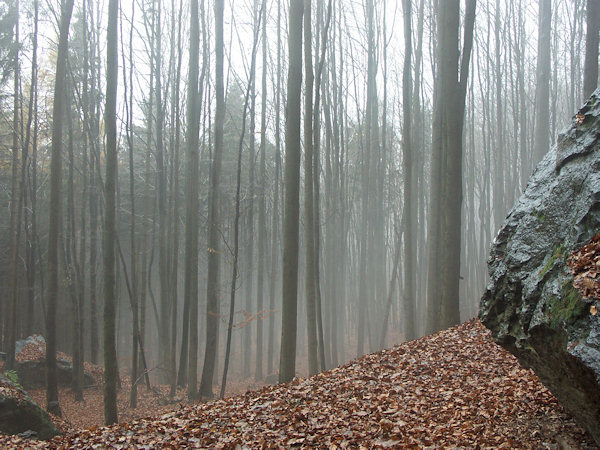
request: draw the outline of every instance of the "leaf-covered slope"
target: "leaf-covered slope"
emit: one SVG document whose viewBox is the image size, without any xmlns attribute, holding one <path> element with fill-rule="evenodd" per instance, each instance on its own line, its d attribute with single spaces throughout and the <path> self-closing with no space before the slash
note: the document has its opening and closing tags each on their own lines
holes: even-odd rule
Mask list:
<svg viewBox="0 0 600 450">
<path fill-rule="evenodd" d="M 156 418 L 143 419 L 110 427 L 100 427 L 79 431 L 40 445 L 75 448 L 104 443 L 119 447 L 143 446 L 210 447 L 281 447 L 300 446 L 340 448 L 351 447 L 429 446 L 469 446 L 542 447 L 555 444 L 579 447 L 593 447 L 592 441 L 570 418 L 532 372 L 521 368 L 514 357 L 496 345 L 479 321 L 474 320 L 459 326 L 361 358 L 344 366 L 307 379 L 298 379 L 288 384 L 268 387 L 223 400 L 183 408 Z"/>
</svg>

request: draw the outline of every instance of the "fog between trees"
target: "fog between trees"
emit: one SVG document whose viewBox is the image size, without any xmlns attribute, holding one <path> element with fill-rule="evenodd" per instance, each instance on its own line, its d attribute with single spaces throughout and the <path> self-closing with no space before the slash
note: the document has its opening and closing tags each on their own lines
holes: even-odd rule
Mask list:
<svg viewBox="0 0 600 450">
<path fill-rule="evenodd" d="M 48 340 L 50 407 L 58 407 L 52 368 L 57 349 L 73 355 L 76 373 L 84 360 L 106 365 L 106 422 L 117 421 L 113 384 L 118 371 L 129 373 L 140 383 L 185 386 L 190 398 L 210 397 L 228 380 L 285 381 L 332 367 L 357 356 L 447 327 L 477 314 L 478 300 L 487 281 L 486 261 L 489 243 L 539 160 L 598 82 L 598 14 L 596 1 L 421 0 L 385 1 L 160 0 L 110 1 L 105 5 L 93 0 L 62 0 L 62 10 L 37 0 L 1 0 L 0 5 L 0 116 L 1 250 L 1 347 L 12 367 L 15 340 L 39 332 Z M 130 392 L 135 405 L 137 383 Z M 80 375 L 74 386 L 81 394 Z"/>
</svg>

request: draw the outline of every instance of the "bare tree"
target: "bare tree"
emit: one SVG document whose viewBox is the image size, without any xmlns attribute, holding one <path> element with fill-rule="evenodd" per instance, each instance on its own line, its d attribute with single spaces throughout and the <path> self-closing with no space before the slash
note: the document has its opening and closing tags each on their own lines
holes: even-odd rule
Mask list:
<svg viewBox="0 0 600 450">
<path fill-rule="evenodd" d="M 536 72 L 535 121 L 535 128 L 533 154 L 533 159 L 535 165 L 539 162 L 549 149 L 550 137 L 550 108 L 549 104 L 550 90 L 551 60 L 551 32 L 552 0 L 539 0 L 539 6 L 538 39 L 538 55 Z"/>
<path fill-rule="evenodd" d="M 223 145 L 223 134 L 225 114 L 223 67 L 223 55 L 224 51 L 223 34 L 223 22 L 224 0 L 216 0 L 214 5 L 215 15 L 215 63 L 216 67 L 215 82 L 216 96 L 215 129 L 213 158 L 210 176 L 210 189 L 208 233 L 208 265 L 207 288 L 206 345 L 200 390 L 200 395 L 204 397 L 212 397 L 212 386 L 216 362 L 219 321 L 219 262 L 220 258 L 219 249 L 219 195 Z M 188 381 L 188 392 L 192 393 L 190 385 L 196 381 L 190 377 Z M 190 369 L 193 363 L 190 357 Z"/>
<path fill-rule="evenodd" d="M 290 382 L 295 376 L 296 350 L 298 266 L 299 212 L 300 158 L 301 151 L 300 142 L 300 120 L 302 72 L 302 36 L 303 2 L 297 1 L 291 3 L 289 11 L 289 33 L 288 40 L 289 62 L 287 84 L 286 123 L 286 132 L 285 188 L 285 201 L 283 239 L 282 329 L 279 382 Z"/>
<path fill-rule="evenodd" d="M 599 40 L 600 18 L 600 3 L 595 0 L 587 0 L 587 10 L 586 21 L 587 25 L 585 54 L 584 73 L 584 81 L 583 94 L 585 98 L 589 97 L 596 88 L 598 84 L 598 52 Z"/>
<path fill-rule="evenodd" d="M 63 0 L 61 4 L 59 35 L 53 103 L 53 119 L 51 153 L 50 195 L 48 245 L 48 274 L 46 328 L 47 340 L 46 350 L 47 382 L 46 398 L 48 411 L 60 417 L 61 413 L 58 396 L 56 358 L 56 319 L 58 295 L 58 254 L 61 223 L 61 217 L 62 143 L 67 64 L 68 36 L 73 7 L 73 0 Z"/>
</svg>

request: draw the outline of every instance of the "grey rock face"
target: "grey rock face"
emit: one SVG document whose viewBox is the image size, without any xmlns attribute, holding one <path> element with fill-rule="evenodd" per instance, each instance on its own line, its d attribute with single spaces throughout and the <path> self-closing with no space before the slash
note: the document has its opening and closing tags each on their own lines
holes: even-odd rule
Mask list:
<svg viewBox="0 0 600 450">
<path fill-rule="evenodd" d="M 598 301 L 591 299 L 585 300 L 573 286 L 573 278 L 566 261 L 570 253 L 588 243 L 592 237 L 600 232 L 600 89 L 592 96 L 574 119 L 571 127 L 559 137 L 557 143 L 538 165 L 523 194 L 505 221 L 493 244 L 489 260 L 490 282 L 481 300 L 480 319 L 491 330 L 496 341 L 516 356 L 524 366 L 531 367 L 558 399 L 591 434 L 600 446 L 600 314 L 592 315 L 590 307 Z"/>
</svg>

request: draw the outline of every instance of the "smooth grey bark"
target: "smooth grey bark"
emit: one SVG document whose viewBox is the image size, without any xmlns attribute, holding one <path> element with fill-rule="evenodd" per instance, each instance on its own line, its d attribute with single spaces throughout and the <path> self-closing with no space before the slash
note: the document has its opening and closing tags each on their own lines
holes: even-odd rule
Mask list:
<svg viewBox="0 0 600 450">
<path fill-rule="evenodd" d="M 279 259 L 278 244 L 280 219 L 279 215 L 280 193 L 281 151 L 281 86 L 282 82 L 281 55 L 281 5 L 278 1 L 277 12 L 277 68 L 275 94 L 275 170 L 273 201 L 273 208 L 271 224 L 272 231 L 271 244 L 271 261 L 269 295 L 269 308 L 270 312 L 269 316 L 267 354 L 267 374 L 272 374 L 275 364 L 275 317 L 273 313 L 276 306 L 275 297 L 278 263 Z"/>
<path fill-rule="evenodd" d="M 262 60 L 261 93 L 262 97 L 261 106 L 261 116 L 259 158 L 260 179 L 258 189 L 258 246 L 257 297 L 257 314 L 258 314 L 256 339 L 255 368 L 255 380 L 261 380 L 263 377 L 263 362 L 264 358 L 263 339 L 263 321 L 264 297 L 265 291 L 264 284 L 264 280 L 266 272 L 265 267 L 266 239 L 266 207 L 265 190 L 267 173 L 266 172 L 266 141 L 267 115 L 266 111 L 267 99 L 267 74 L 268 68 L 267 35 L 266 31 L 267 9 L 266 0 L 262 0 L 261 6 L 262 46 Z"/>
<path fill-rule="evenodd" d="M 588 98 L 598 85 L 598 54 L 599 40 L 600 18 L 600 2 L 597 0 L 587 0 L 586 25 L 587 25 L 586 36 L 584 71 L 584 75 L 583 94 L 584 98 Z"/>
<path fill-rule="evenodd" d="M 416 202 L 414 184 L 414 171 L 412 137 L 412 58 L 412 0 L 403 0 L 404 34 L 405 43 L 404 52 L 402 108 L 403 114 L 402 144 L 404 188 L 403 195 L 404 243 L 404 290 L 403 294 L 404 326 L 405 339 L 410 340 L 416 338 L 416 270 L 417 266 L 416 253 Z M 391 277 L 395 276 L 396 268 L 394 267 Z M 391 295 L 391 289 L 388 295 Z"/>
<path fill-rule="evenodd" d="M 549 149 L 550 139 L 550 98 L 551 54 L 551 29 L 552 7 L 552 0 L 539 0 L 539 7 L 538 38 L 538 48 L 536 72 L 535 109 L 535 125 L 533 151 L 533 164 L 535 165 L 539 162 Z"/>
<path fill-rule="evenodd" d="M 185 371 L 187 367 L 188 335 L 188 328 L 190 321 L 197 321 L 198 301 L 198 241 L 199 187 L 199 130 L 200 122 L 198 78 L 199 74 L 199 46 L 200 40 L 199 23 L 198 0 L 191 0 L 190 7 L 190 37 L 186 115 L 187 113 L 186 148 L 185 203 L 186 207 L 185 238 L 184 290 L 183 328 L 178 383 L 181 387 L 185 382 Z M 190 310 L 194 315 L 190 319 Z M 191 388 L 194 394 L 195 388 Z"/>
<path fill-rule="evenodd" d="M 289 62 L 287 83 L 286 121 L 285 190 L 283 243 L 282 308 L 282 327 L 279 382 L 283 383 L 291 381 L 295 375 L 297 326 L 298 267 L 299 213 L 300 158 L 301 152 L 300 140 L 302 65 L 302 34 L 303 2 L 295 1 L 290 4 L 288 46 Z"/>
<path fill-rule="evenodd" d="M 206 322 L 206 340 L 204 361 L 200 389 L 200 396 L 205 397 L 213 397 L 212 389 L 216 360 L 219 323 L 219 263 L 220 259 L 219 252 L 219 202 L 220 176 L 222 161 L 223 139 L 223 133 L 225 114 L 223 63 L 224 44 L 223 37 L 223 22 L 224 0 L 216 0 L 214 4 L 215 16 L 215 59 L 216 71 L 215 92 L 216 96 L 215 129 L 213 158 L 210 176 L 208 239 L 207 311 Z M 187 383 L 195 383 L 191 376 Z M 192 361 L 190 357 L 190 369 L 192 369 Z M 187 391 L 191 392 L 189 386 Z"/>
<path fill-rule="evenodd" d="M 318 349 L 316 320 L 315 251 L 313 189 L 313 130 L 312 126 L 314 78 L 312 60 L 311 0 L 304 0 L 304 69 L 305 73 L 304 122 L 304 201 L 305 241 L 306 253 L 305 262 L 306 266 L 305 277 L 305 289 L 307 316 L 307 335 L 309 375 L 318 374 Z"/>
</svg>

